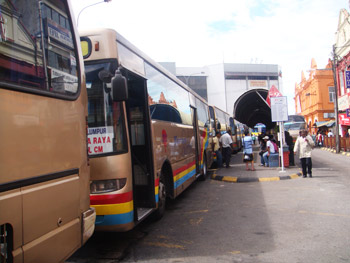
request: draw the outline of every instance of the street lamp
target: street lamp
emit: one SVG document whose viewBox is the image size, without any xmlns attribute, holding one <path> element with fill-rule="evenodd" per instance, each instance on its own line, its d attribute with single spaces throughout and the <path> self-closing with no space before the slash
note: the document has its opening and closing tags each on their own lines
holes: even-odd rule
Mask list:
<svg viewBox="0 0 350 263">
<path fill-rule="evenodd" d="M 336 141 L 336 153 L 339 153 L 340 151 L 340 145 L 339 132 L 338 105 L 338 89 L 336 71 L 336 63 L 337 65 L 336 58 L 336 47 L 337 46 L 333 45 L 333 61 L 332 66 L 334 82 L 335 90 L 335 117 L 336 131 L 335 135 Z"/>
<path fill-rule="evenodd" d="M 106 2 L 107 3 L 113 1 L 111 0 L 103 0 L 105 1 L 98 2 L 87 6 L 82 9 L 79 13 L 77 19 L 77 28 L 79 24 L 79 19 L 80 15 L 82 12 L 83 11 L 88 8 L 96 5 L 99 4 Z"/>
</svg>

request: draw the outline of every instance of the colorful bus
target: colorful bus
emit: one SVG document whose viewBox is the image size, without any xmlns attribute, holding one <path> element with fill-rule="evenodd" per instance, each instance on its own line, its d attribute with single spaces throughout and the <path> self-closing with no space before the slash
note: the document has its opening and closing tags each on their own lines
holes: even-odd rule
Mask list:
<svg viewBox="0 0 350 263">
<path fill-rule="evenodd" d="M 230 117 L 228 113 L 222 110 L 215 106 L 209 105 L 209 109 L 211 122 L 211 126 L 212 130 L 219 131 L 223 134 L 227 132 L 230 128 Z M 214 134 L 215 136 L 215 131 Z"/>
<path fill-rule="evenodd" d="M 88 140 L 91 170 L 91 205 L 97 212 L 96 229 L 104 231 L 128 231 L 152 213 L 159 218 L 163 215 L 167 198 L 175 198 L 199 177 L 205 179 L 208 167 L 212 161 L 212 147 L 209 147 L 209 111 L 206 102 L 175 77 L 147 56 L 114 30 L 110 29 L 98 29 L 80 32 L 86 71 L 88 96 Z"/>
<path fill-rule="evenodd" d="M 90 182 L 87 149 L 87 130 L 86 126 L 87 110 L 87 94 L 85 84 L 83 62 L 78 35 L 71 11 L 70 3 L 66 1 L 5 0 L 0 2 L 0 129 L 1 139 L 0 162 L 0 262 L 62 262 L 87 241 L 94 231 L 95 211 L 89 204 L 89 186 Z"/>
<path fill-rule="evenodd" d="M 233 148 L 233 153 L 236 153 L 239 152 L 242 148 L 243 129 L 244 130 L 243 124 L 236 120 L 232 117 L 230 117 L 230 128 L 232 132 Z"/>
</svg>

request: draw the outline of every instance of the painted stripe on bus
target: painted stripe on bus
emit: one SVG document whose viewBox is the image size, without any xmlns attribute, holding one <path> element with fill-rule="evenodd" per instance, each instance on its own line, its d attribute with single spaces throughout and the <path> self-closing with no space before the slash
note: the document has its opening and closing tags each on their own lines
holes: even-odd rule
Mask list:
<svg viewBox="0 0 350 263">
<path fill-rule="evenodd" d="M 155 200 L 157 204 L 159 201 L 159 178 L 155 180 Z"/>
<path fill-rule="evenodd" d="M 189 164 L 185 165 L 186 169 L 177 174 L 174 175 L 174 190 L 190 178 L 194 176 L 196 171 L 196 168 L 195 161 Z M 181 169 L 181 171 L 183 167 L 177 170 L 177 171 Z"/>
<path fill-rule="evenodd" d="M 128 202 L 119 204 L 115 204 L 99 205 L 91 205 L 92 208 L 93 206 L 96 210 L 96 215 L 103 215 L 120 214 L 124 214 L 133 211 L 133 201 Z"/>
<path fill-rule="evenodd" d="M 134 213 L 132 210 L 131 212 L 122 214 L 108 215 L 97 215 L 96 218 L 96 223 L 95 221 L 96 226 L 109 226 L 114 225 L 125 224 L 130 223 L 134 221 Z"/>
<path fill-rule="evenodd" d="M 133 192 L 132 191 L 125 193 L 111 194 L 91 195 L 90 196 L 90 204 L 93 205 L 98 205 L 113 204 L 117 204 L 129 202 L 133 200 Z"/>
</svg>

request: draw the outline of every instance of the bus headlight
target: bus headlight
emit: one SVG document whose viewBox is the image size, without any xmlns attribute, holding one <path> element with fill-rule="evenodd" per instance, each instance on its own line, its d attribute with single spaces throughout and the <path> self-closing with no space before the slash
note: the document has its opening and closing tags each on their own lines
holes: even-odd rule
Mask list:
<svg viewBox="0 0 350 263">
<path fill-rule="evenodd" d="M 126 178 L 123 178 L 121 179 L 104 180 L 92 181 L 90 184 L 90 193 L 93 194 L 98 194 L 116 191 L 122 189 L 126 184 Z"/>
</svg>

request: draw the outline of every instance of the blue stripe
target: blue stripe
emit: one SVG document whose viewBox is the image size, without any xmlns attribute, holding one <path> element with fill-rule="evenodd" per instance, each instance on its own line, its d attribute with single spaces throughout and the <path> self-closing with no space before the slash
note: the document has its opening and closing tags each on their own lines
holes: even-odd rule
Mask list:
<svg viewBox="0 0 350 263">
<path fill-rule="evenodd" d="M 159 202 L 159 194 L 156 194 L 155 197 L 156 204 L 157 203 Z"/>
<path fill-rule="evenodd" d="M 193 170 L 184 176 L 176 182 L 175 181 L 174 188 L 175 189 L 185 182 L 186 181 L 195 175 L 196 169 L 194 168 Z"/>
<path fill-rule="evenodd" d="M 131 212 L 122 214 L 108 215 L 100 215 L 96 216 L 96 221 L 95 225 L 98 226 L 109 226 L 114 225 L 125 224 L 133 222 L 134 218 L 134 213 L 132 210 Z"/>
</svg>

